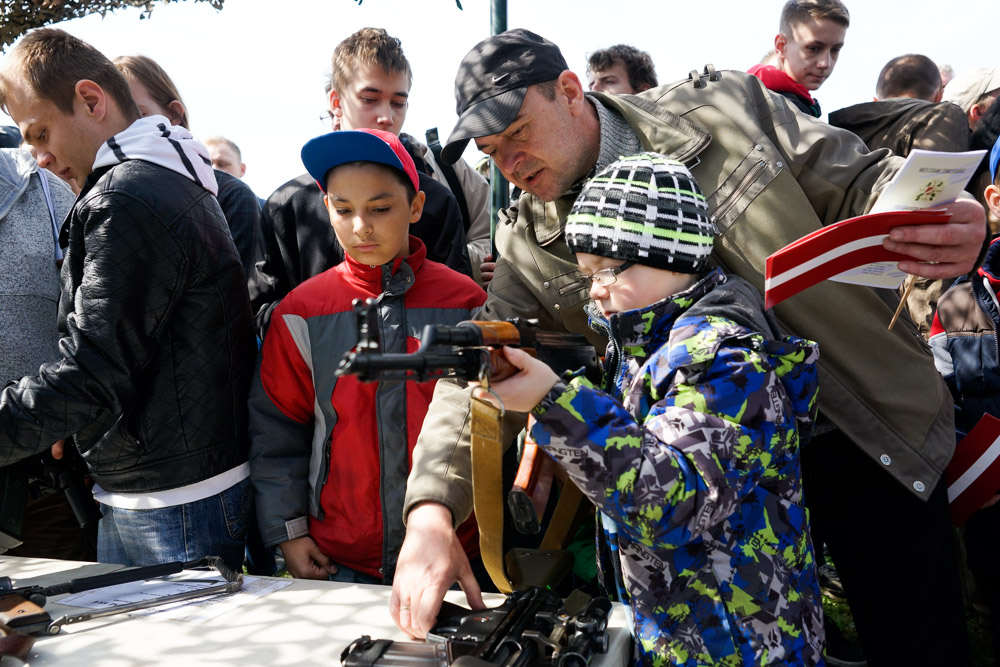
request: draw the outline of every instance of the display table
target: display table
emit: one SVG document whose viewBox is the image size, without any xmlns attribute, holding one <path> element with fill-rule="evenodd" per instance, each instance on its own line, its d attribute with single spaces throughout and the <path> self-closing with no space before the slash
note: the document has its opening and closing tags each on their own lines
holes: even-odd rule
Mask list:
<svg viewBox="0 0 1000 667">
<path fill-rule="evenodd" d="M 68 625 L 57 636 L 40 636 L 31 651 L 30 666 L 49 665 L 99 667 L 130 667 L 145 666 L 218 667 L 339 665 L 341 650 L 363 634 L 378 638 L 408 640 L 395 626 L 388 612 L 391 587 L 293 579 L 292 584 L 201 623 L 145 616 L 119 615 Z M 112 565 L 0 556 L 0 575 L 13 578 L 15 586 L 49 585 L 75 578 L 111 572 L 121 567 Z M 616 605 L 610 623 L 610 647 L 607 655 L 598 655 L 592 663 L 593 667 L 623 667 L 630 662 L 631 642 L 620 605 Z M 59 595 L 48 602 L 46 609 L 53 618 L 82 610 L 58 604 Z M 459 591 L 449 591 L 447 600 L 465 605 L 464 595 Z M 503 596 L 483 595 L 488 605 L 495 606 Z M 17 664 L 13 659 L 5 658 L 3 666 Z"/>
</svg>

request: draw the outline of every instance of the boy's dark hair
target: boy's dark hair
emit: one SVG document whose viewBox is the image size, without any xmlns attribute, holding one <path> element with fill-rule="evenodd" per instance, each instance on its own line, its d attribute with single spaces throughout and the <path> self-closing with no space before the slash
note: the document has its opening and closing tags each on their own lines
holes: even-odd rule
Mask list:
<svg viewBox="0 0 1000 667">
<path fill-rule="evenodd" d="M 918 54 L 906 54 L 892 59 L 884 66 L 879 75 L 875 94 L 880 99 L 900 97 L 912 97 L 932 101 L 941 89 L 941 77 L 939 68 L 929 57 Z"/>
<path fill-rule="evenodd" d="M 400 40 L 389 35 L 384 29 L 367 27 L 360 29 L 342 41 L 335 49 L 332 58 L 331 78 L 327 87 L 327 92 L 331 89 L 343 92 L 353 73 L 363 66 L 377 65 L 387 73 L 399 72 L 407 76 L 409 85 L 412 85 L 412 72 L 408 61 L 403 52 Z"/>
<path fill-rule="evenodd" d="M 406 190 L 407 202 L 411 204 L 416 196 L 416 191 L 410 178 L 403 172 L 390 166 L 376 162 L 357 160 L 359 161 L 348 162 L 338 165 L 330 169 L 325 176 L 327 185 L 330 177 L 339 167 L 350 166 L 367 165 L 380 168 L 387 173 L 391 173 L 393 176 Z"/>
<path fill-rule="evenodd" d="M 164 69 L 154 59 L 141 55 L 115 57 L 113 62 L 120 72 L 129 80 L 137 81 L 145 87 L 154 101 L 161 107 L 166 108 L 174 101 L 179 101 L 185 109 L 179 124 L 185 128 L 189 129 L 189 120 L 186 107 L 176 86 Z"/>
<path fill-rule="evenodd" d="M 805 23 L 812 19 L 827 19 L 832 20 L 848 28 L 850 23 L 849 13 L 845 5 L 839 0 L 788 0 L 782 9 L 779 27 L 779 32 L 783 35 L 790 36 L 792 26 Z"/>
<path fill-rule="evenodd" d="M 140 114 L 125 78 L 105 56 L 92 46 L 62 30 L 51 28 L 40 28 L 30 32 L 15 44 L 0 75 L 0 108 L 7 112 L 6 101 L 12 81 L 10 76 L 21 77 L 31 92 L 40 99 L 49 100 L 63 113 L 71 116 L 74 112 L 75 85 L 81 80 L 91 80 L 100 86 L 116 104 L 129 122 L 137 120 Z"/>
<path fill-rule="evenodd" d="M 615 60 L 621 60 L 628 74 L 630 86 L 637 91 L 643 89 L 643 84 L 648 84 L 648 87 L 652 88 L 658 85 L 654 64 L 649 54 L 632 46 L 624 44 L 620 44 L 598 50 L 590 54 L 587 67 L 588 71 L 597 72 L 605 71 L 614 65 Z"/>
</svg>

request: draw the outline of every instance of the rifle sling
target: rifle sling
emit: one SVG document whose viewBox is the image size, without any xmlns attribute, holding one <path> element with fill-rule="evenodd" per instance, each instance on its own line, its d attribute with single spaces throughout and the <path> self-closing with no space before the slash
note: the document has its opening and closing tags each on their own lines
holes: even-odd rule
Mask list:
<svg viewBox="0 0 1000 667">
<path fill-rule="evenodd" d="M 481 558 L 493 582 L 502 593 L 509 594 L 514 589 L 506 575 L 503 559 L 503 520 L 504 512 L 501 458 L 503 447 L 501 442 L 502 426 L 501 410 L 491 403 L 474 396 L 471 402 L 471 454 L 474 509 L 479 529 Z"/>
<path fill-rule="evenodd" d="M 583 499 L 582 493 L 566 474 L 557 474 L 555 478 L 564 480 L 555 507 L 539 547 L 542 550 L 555 550 L 562 549 L 566 543 L 567 538 L 578 509 Z M 536 418 L 529 414 L 527 425 L 528 438 L 539 450 L 538 456 L 549 457 L 542 448 L 537 446 L 530 434 Z M 543 520 L 540 515 L 538 521 Z M 553 463 L 558 469 L 558 464 Z"/>
<path fill-rule="evenodd" d="M 540 545 L 541 550 L 550 550 L 563 549 L 574 519 L 583 497 L 582 493 L 568 477 L 561 488 L 555 509 Z"/>
<path fill-rule="evenodd" d="M 504 568 L 504 493 L 502 479 L 502 412 L 489 402 L 473 396 L 471 403 L 471 446 L 473 497 L 476 518 L 479 528 L 481 558 L 493 582 L 502 593 L 509 594 L 514 588 Z M 583 495 L 568 478 L 563 486 L 554 512 L 540 546 L 541 550 L 560 550 L 565 542 Z"/>
</svg>

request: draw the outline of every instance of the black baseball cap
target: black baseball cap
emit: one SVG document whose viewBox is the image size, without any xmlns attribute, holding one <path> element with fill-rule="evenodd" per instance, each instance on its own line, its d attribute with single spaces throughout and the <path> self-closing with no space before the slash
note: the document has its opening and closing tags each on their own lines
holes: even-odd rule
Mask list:
<svg viewBox="0 0 1000 667">
<path fill-rule="evenodd" d="M 568 66 L 559 49 L 555 44 L 532 32 L 522 29 L 512 29 L 481 41 L 463 59 L 456 77 L 455 90 L 459 119 L 442 151 L 442 160 L 449 165 L 458 161 L 470 139 L 495 134 L 504 131 L 516 117 L 521 107 L 528 86 L 556 79 Z"/>
</svg>

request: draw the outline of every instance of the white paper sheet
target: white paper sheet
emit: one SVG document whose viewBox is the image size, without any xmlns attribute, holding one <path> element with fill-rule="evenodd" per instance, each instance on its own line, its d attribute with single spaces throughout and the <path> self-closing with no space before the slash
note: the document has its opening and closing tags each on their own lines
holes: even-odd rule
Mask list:
<svg viewBox="0 0 1000 667">
<path fill-rule="evenodd" d="M 170 595 L 207 588 L 223 581 L 216 572 L 194 572 L 190 571 L 168 577 L 121 584 L 67 596 L 58 600 L 60 604 L 91 609 L 100 609 L 137 602 L 150 601 Z M 186 601 L 181 601 L 134 612 L 130 615 L 155 615 L 159 618 L 200 622 L 212 618 L 291 584 L 292 579 L 276 579 L 245 576 L 242 590 L 235 593 L 223 593 Z"/>
</svg>

